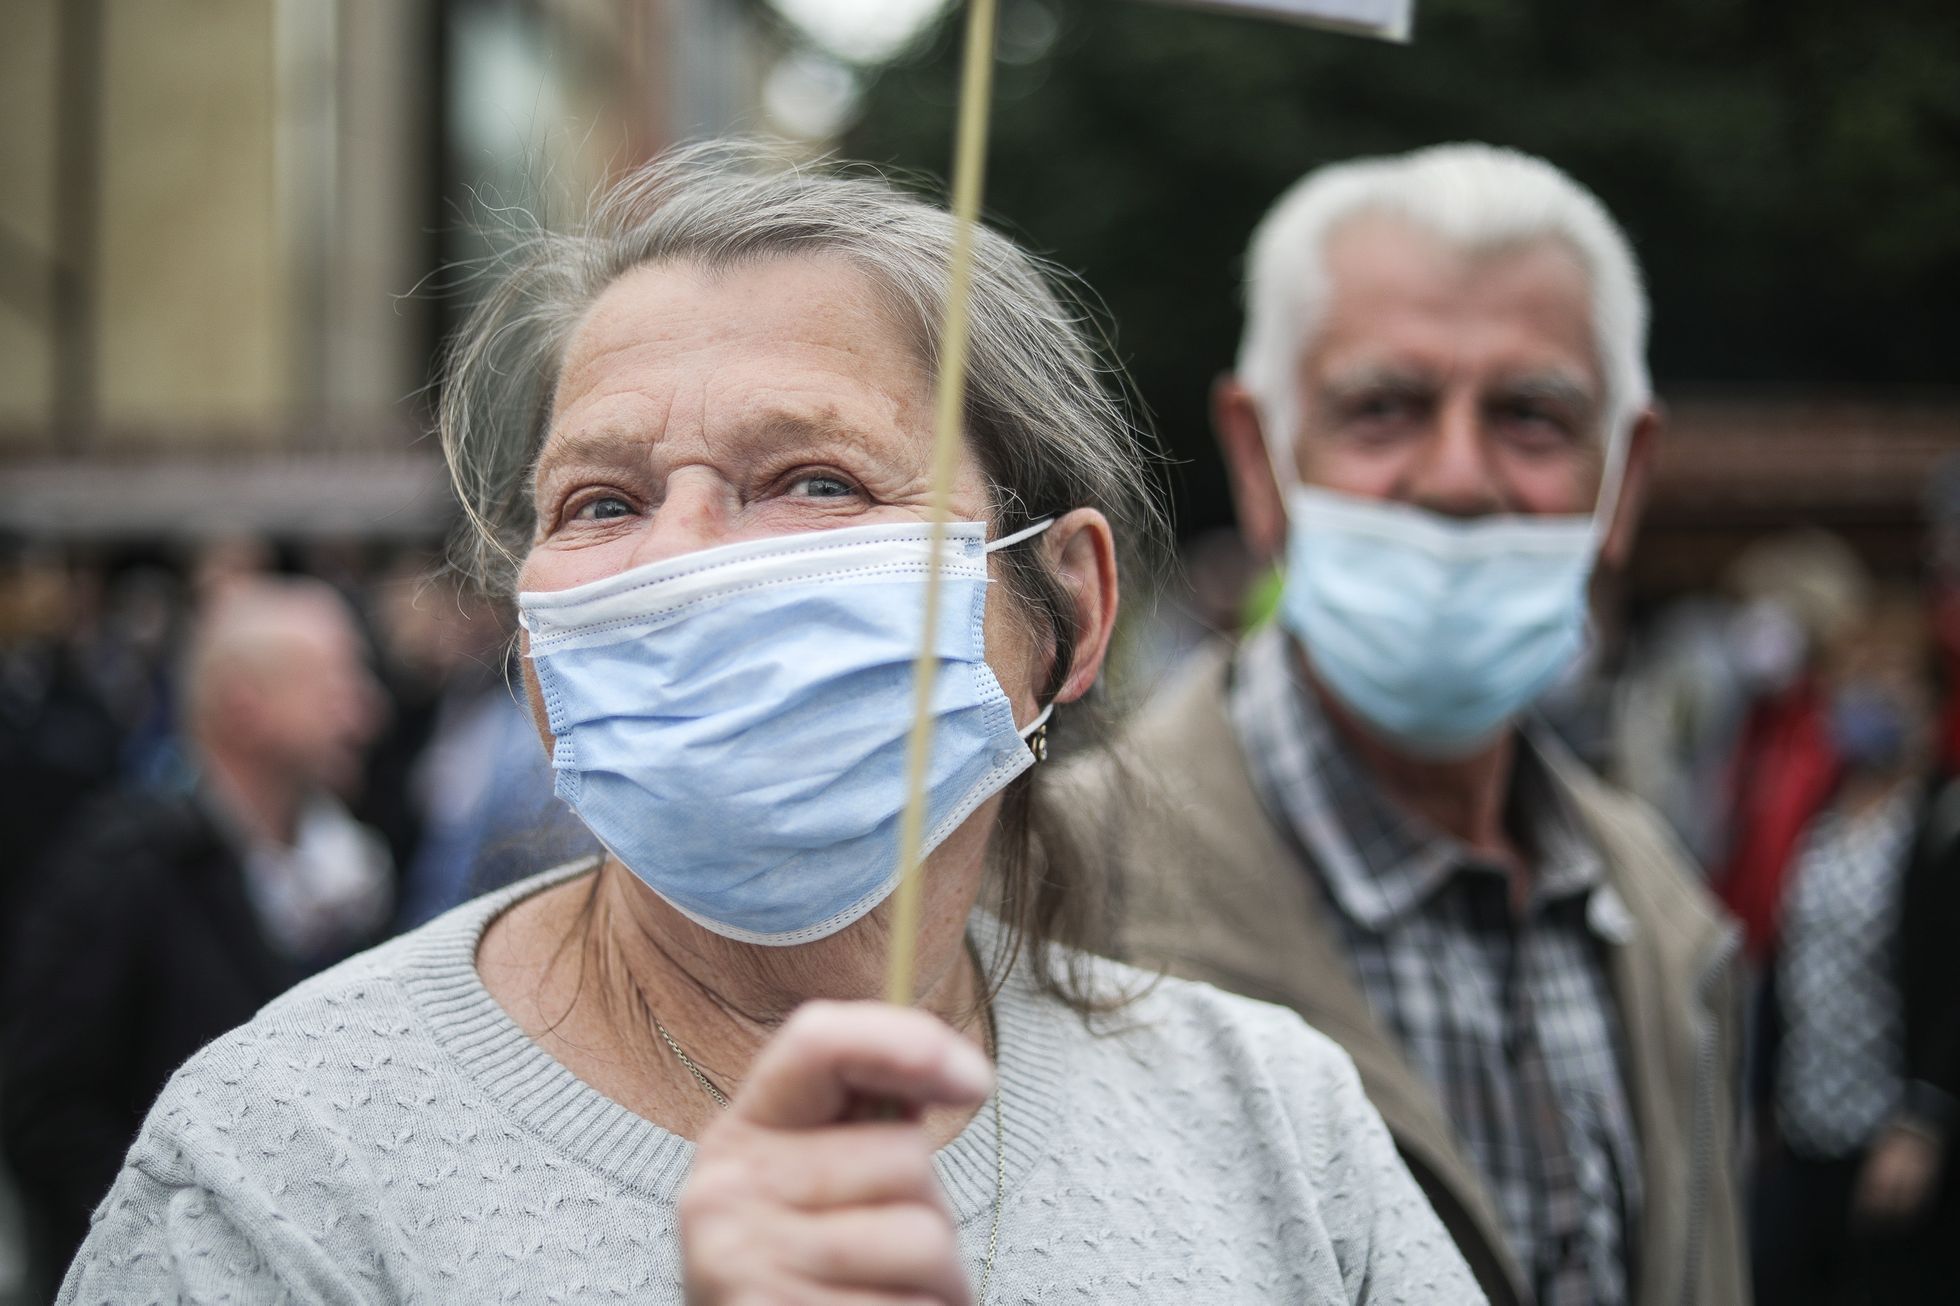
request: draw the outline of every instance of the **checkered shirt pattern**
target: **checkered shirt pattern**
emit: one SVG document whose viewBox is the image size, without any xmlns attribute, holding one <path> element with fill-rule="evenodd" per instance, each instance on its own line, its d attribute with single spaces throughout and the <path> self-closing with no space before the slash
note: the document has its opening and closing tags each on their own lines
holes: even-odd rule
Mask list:
<svg viewBox="0 0 1960 1306">
<path fill-rule="evenodd" d="M 1522 915 L 1513 909 L 1508 874 L 1389 802 L 1347 752 L 1300 671 L 1293 642 L 1275 627 L 1250 637 L 1236 660 L 1229 708 L 1265 802 L 1291 836 L 1330 903 L 1354 973 L 1372 1008 L 1442 1104 L 1462 1148 L 1484 1179 L 1540 1306 L 1616 1306 L 1627 1301 L 1640 1204 L 1640 1159 L 1624 1072 L 1620 1019 L 1607 976 L 1605 952 L 1633 926 L 1625 907 L 1603 882 L 1603 860 L 1556 789 L 1530 740 L 1520 750 L 1511 798 L 1536 862 L 1530 901 Z"/>
<path fill-rule="evenodd" d="M 1914 807 L 1904 793 L 1855 818 L 1833 811 L 1821 816 L 1800 847 L 1786 894 L 1777 994 L 1785 1032 L 1777 1054 L 1774 1106 L 1780 1134 L 1793 1151 L 1818 1160 L 1857 1156 L 1901 1105 L 1904 1095 L 1902 1006 L 1894 969 L 1902 874 L 1914 832 Z"/>
</svg>

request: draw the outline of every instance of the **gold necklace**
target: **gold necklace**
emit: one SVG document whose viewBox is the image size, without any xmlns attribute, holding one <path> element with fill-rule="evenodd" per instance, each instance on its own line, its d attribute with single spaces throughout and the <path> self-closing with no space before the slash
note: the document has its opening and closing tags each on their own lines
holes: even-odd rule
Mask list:
<svg viewBox="0 0 1960 1306">
<path fill-rule="evenodd" d="M 989 1242 L 976 1301 L 984 1303 L 996 1259 L 1004 1201 L 1005 1169 L 1004 1133 L 1002 1121 L 1001 1088 L 997 1074 L 996 1088 L 991 1096 L 996 1158 L 996 1180 Z M 730 1099 L 685 1051 L 649 1008 L 649 1018 L 657 1034 L 697 1083 L 721 1109 L 728 1109 Z M 990 1000 L 984 1009 L 989 1056 L 998 1061 L 998 1038 L 992 1005 Z"/>
</svg>

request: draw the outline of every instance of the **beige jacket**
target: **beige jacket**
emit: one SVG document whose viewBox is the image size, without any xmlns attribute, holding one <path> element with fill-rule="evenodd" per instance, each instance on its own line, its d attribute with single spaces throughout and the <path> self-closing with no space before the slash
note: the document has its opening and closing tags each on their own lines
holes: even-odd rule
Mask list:
<svg viewBox="0 0 1960 1306">
<path fill-rule="evenodd" d="M 1136 960 L 1294 1009 L 1348 1051 L 1401 1151 L 1493 1303 L 1529 1302 L 1528 1285 L 1508 1248 L 1493 1201 L 1453 1136 L 1441 1105 L 1375 1019 L 1348 969 L 1309 873 L 1261 804 L 1225 704 L 1228 657 L 1212 651 L 1130 725 L 1112 759 L 1076 765 L 1060 777 L 1068 811 L 1118 814 L 1105 831 L 1081 830 L 1082 844 L 1114 854 L 1122 896 L 1125 950 Z M 1644 1194 L 1634 1280 L 1636 1306 L 1724 1306 L 1745 1301 L 1744 1253 L 1736 1201 L 1734 1126 L 1740 995 L 1732 965 L 1735 935 L 1691 875 L 1685 855 L 1646 808 L 1606 787 L 1573 760 L 1550 758 L 1553 771 L 1605 857 L 1607 877 L 1631 920 L 1610 962 L 1631 1052 L 1629 1070 L 1643 1157 Z"/>
</svg>

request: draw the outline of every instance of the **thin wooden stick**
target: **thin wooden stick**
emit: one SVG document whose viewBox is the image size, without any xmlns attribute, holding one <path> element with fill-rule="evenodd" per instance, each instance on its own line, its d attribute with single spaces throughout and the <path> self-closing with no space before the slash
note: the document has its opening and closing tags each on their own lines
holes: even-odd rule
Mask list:
<svg viewBox="0 0 1960 1306">
<path fill-rule="evenodd" d="M 920 911 L 919 866 L 924 824 L 932 731 L 931 701 L 937 669 L 936 640 L 941 608 L 941 553 L 946 536 L 953 476 L 960 446 L 969 333 L 968 306 L 974 233 L 980 205 L 991 94 L 996 0 L 969 0 L 953 169 L 952 207 L 954 232 L 941 337 L 931 488 L 931 531 L 921 648 L 914 665 L 914 713 L 909 742 L 906 801 L 900 828 L 899 857 L 900 879 L 894 895 L 886 990 L 889 1002 L 909 1006 L 913 996 Z"/>
</svg>

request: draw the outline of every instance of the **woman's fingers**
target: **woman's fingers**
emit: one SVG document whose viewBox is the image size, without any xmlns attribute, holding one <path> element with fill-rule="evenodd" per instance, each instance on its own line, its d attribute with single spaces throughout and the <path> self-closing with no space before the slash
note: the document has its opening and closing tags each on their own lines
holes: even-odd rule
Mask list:
<svg viewBox="0 0 1960 1306">
<path fill-rule="evenodd" d="M 760 1177 L 778 1199 L 790 1206 L 812 1210 L 851 1205 L 912 1201 L 945 1211 L 945 1198 L 932 1167 L 930 1145 L 918 1127 L 908 1123 L 859 1123 L 829 1129 L 774 1136 L 769 1167 Z"/>
<path fill-rule="evenodd" d="M 933 1105 L 978 1105 L 992 1088 L 992 1070 L 984 1055 L 945 1025 L 924 1013 L 872 1003 L 816 1003 L 801 1009 L 760 1054 L 729 1111 L 703 1134 L 680 1209 L 688 1300 L 695 1303 L 776 1300 L 882 1303 L 926 1302 L 965 1306 L 970 1302 L 953 1219 L 933 1170 L 930 1144 L 912 1116 Z M 894 1105 L 901 1119 L 892 1123 L 858 1119 L 867 1100 Z"/>
<path fill-rule="evenodd" d="M 787 1269 L 818 1283 L 841 1287 L 922 1294 L 932 1301 L 966 1306 L 971 1293 L 961 1264 L 955 1228 L 942 1211 L 930 1206 L 909 1202 L 872 1206 L 855 1206 L 802 1215 L 785 1226 L 780 1254 Z"/>
<path fill-rule="evenodd" d="M 732 1105 L 733 1116 L 774 1130 L 808 1128 L 843 1120 L 854 1101 L 867 1097 L 885 1099 L 911 1111 L 933 1105 L 976 1105 L 992 1090 L 992 1069 L 984 1054 L 942 1022 L 924 1012 L 882 1004 L 816 1002 L 801 1008 L 763 1051 Z"/>
</svg>

